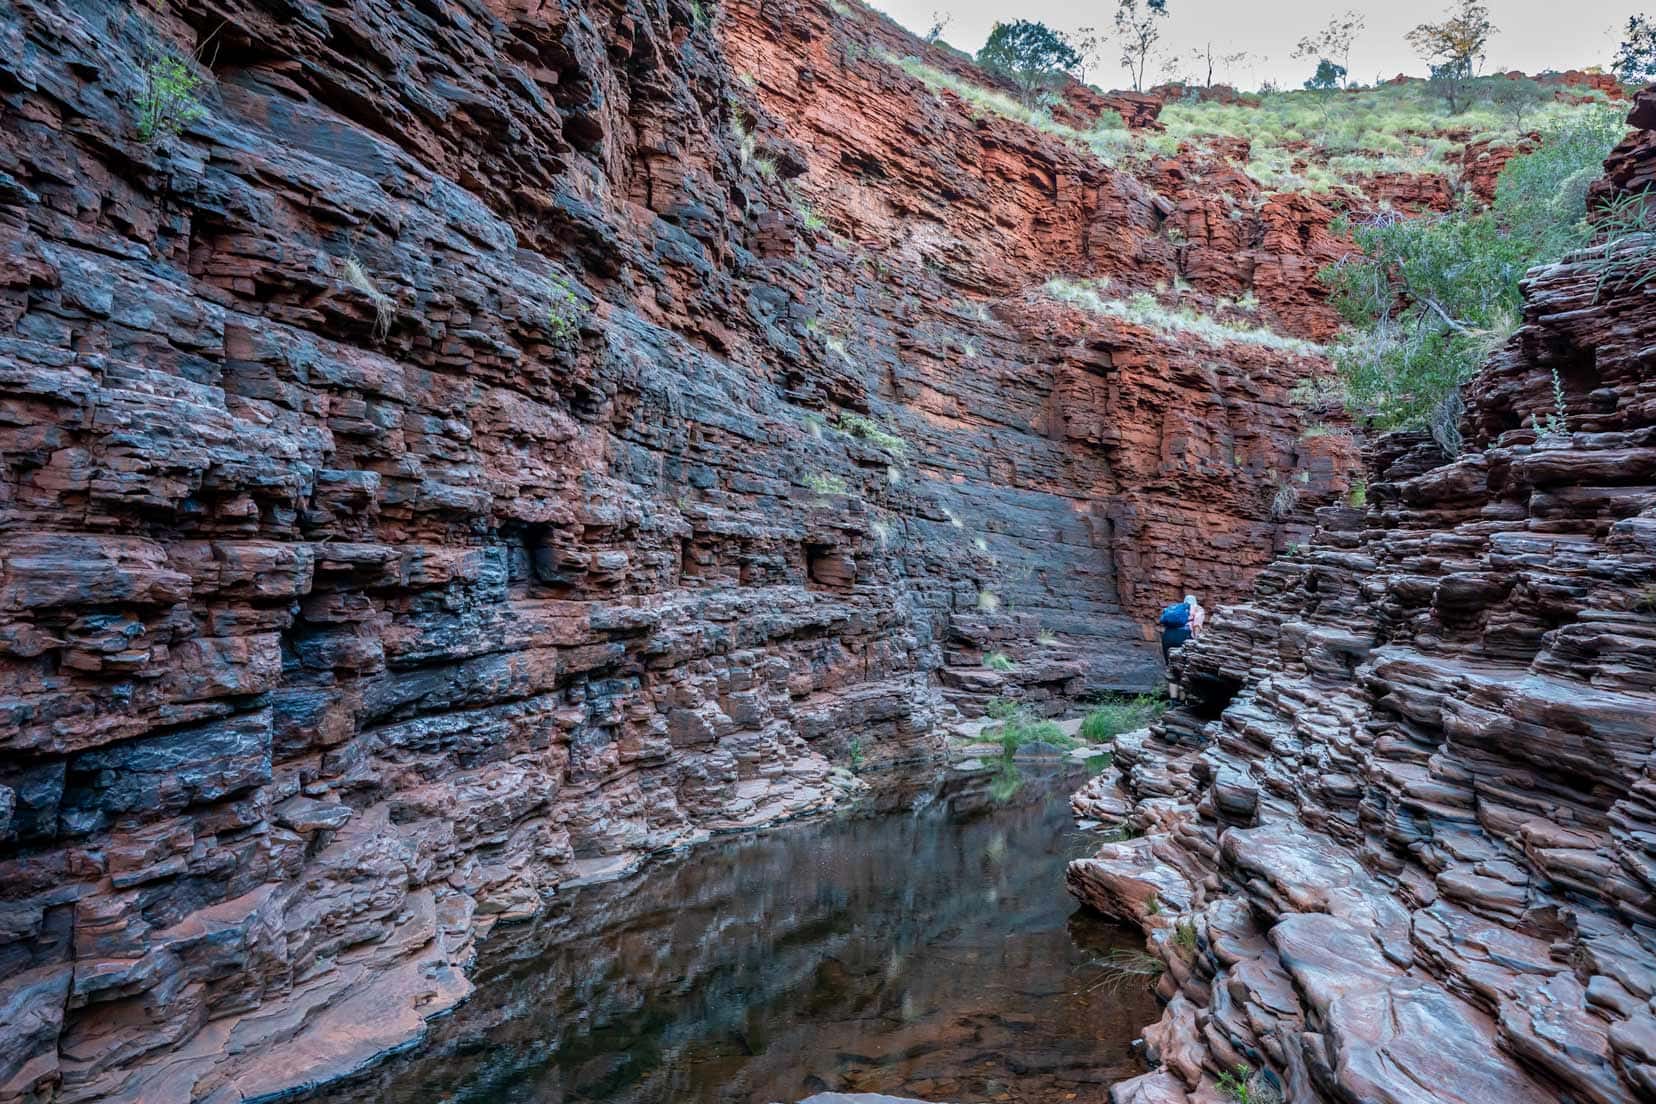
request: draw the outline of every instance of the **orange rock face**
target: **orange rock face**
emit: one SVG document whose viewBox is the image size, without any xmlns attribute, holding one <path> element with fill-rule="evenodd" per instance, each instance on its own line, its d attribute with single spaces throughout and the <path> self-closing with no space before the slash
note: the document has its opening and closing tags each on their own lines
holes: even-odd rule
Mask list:
<svg viewBox="0 0 1656 1104">
<path fill-rule="evenodd" d="M 896 62 L 910 54 L 937 69 L 989 84 L 953 51 L 926 45 L 860 6 L 841 11 L 807 0 L 786 5 L 729 5 L 719 28 L 734 69 L 746 78 L 761 145 L 773 146 L 797 196 L 841 247 L 861 251 L 903 282 L 901 298 L 867 297 L 858 273 L 825 270 L 824 314 L 876 335 L 889 318 L 901 327 L 893 352 L 915 379 L 884 404 L 880 380 L 867 379 L 865 394 L 899 425 L 913 418 L 954 435 L 988 434 L 991 451 L 978 465 L 943 459 L 954 443 L 936 438 L 936 457 L 959 475 L 1072 498 L 1076 512 L 1090 515 L 1091 564 L 1075 568 L 1111 581 L 1114 602 L 1135 625 L 1148 626 L 1161 605 L 1187 591 L 1230 594 L 1274 553 L 1306 531 L 1304 510 L 1347 492 L 1357 452 L 1343 428 L 1313 442 L 1300 440 L 1309 416 L 1288 400 L 1293 387 L 1328 370 L 1316 349 L 1267 347 L 1096 314 L 1051 301 L 1049 280 L 1107 281 L 1104 300 L 1151 293 L 1239 329 L 1260 326 L 1307 340 L 1327 339 L 1338 328 L 1314 275 L 1351 248 L 1327 230 L 1337 212 L 1312 195 L 1269 194 L 1221 158 L 1191 153 L 1136 168 L 1112 167 L 1058 137 L 986 111 L 906 74 Z M 1107 99 L 1073 85 L 1064 94 L 1072 125 L 1085 125 Z M 1015 414 L 1034 380 L 1052 389 L 1032 415 Z M 1055 449 L 1053 472 L 1030 467 L 1030 454 Z M 974 401 L 987 388 L 993 404 Z"/>
</svg>

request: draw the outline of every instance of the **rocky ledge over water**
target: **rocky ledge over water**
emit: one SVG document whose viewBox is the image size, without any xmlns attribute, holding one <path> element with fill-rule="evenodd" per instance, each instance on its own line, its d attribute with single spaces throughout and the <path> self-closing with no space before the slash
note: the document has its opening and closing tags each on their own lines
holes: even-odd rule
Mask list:
<svg viewBox="0 0 1656 1104">
<path fill-rule="evenodd" d="M 1233 1099 L 1219 1079 L 1251 1081 L 1252 1100 L 1458 1104 L 1612 1104 L 1656 1098 L 1656 454 L 1656 284 L 1604 277 L 1603 261 L 1590 253 L 1528 275 L 1523 325 L 1467 390 L 1463 453 L 1450 461 L 1423 435 L 1391 435 L 1371 448 L 1367 509 L 1325 508 L 1309 545 L 1261 574 L 1250 601 L 1224 609 L 1174 664 L 1191 697 L 1149 730 L 1119 741 L 1112 773 L 1093 780 L 1072 802 L 1080 815 L 1124 821 L 1127 837 L 1070 866 L 1067 881 L 1081 901 L 1141 926 L 1160 965 L 1164 1015 L 1143 1034 L 1152 1071 L 1113 1089 L 1117 1104 L 1179 1104 Z M 1647 128 L 1617 147 L 1601 193 L 1651 178 L 1656 138 Z M 1567 433 L 1541 433 L 1557 381 L 1567 412 Z M 1640 94 L 1631 122 L 1656 126 L 1656 87 Z"/>
</svg>

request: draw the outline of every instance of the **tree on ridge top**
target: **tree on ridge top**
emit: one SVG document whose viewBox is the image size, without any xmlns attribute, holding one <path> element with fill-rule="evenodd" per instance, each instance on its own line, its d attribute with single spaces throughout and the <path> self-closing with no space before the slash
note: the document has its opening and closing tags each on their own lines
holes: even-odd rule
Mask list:
<svg viewBox="0 0 1656 1104">
<path fill-rule="evenodd" d="M 1113 22 L 1117 32 L 1122 38 L 1121 62 L 1131 75 L 1133 91 L 1142 92 L 1147 62 L 1161 36 L 1160 24 L 1168 15 L 1167 0 L 1119 0 Z"/>
<path fill-rule="evenodd" d="M 1405 35 L 1406 41 L 1429 66 L 1432 88 L 1443 96 L 1452 114 L 1459 114 L 1469 106 L 1468 85 L 1477 74 L 1485 55 L 1489 39 L 1497 30 L 1491 21 L 1488 7 L 1477 0 L 1461 0 L 1446 12 L 1446 18 L 1439 23 L 1421 23 Z"/>
<path fill-rule="evenodd" d="M 976 59 L 985 70 L 1007 77 L 1018 89 L 1024 105 L 1034 107 L 1042 94 L 1060 82 L 1062 76 L 1082 63 L 1081 55 L 1064 36 L 1039 22 L 1024 20 L 995 23 L 983 48 L 978 51 Z"/>
<path fill-rule="evenodd" d="M 1356 10 L 1348 10 L 1342 14 L 1332 17 L 1324 27 L 1314 35 L 1307 35 L 1300 40 L 1291 56 L 1295 58 L 1316 58 L 1319 62 L 1317 73 L 1305 87 L 1325 88 L 1334 86 L 1317 82 L 1338 70 L 1338 80 L 1343 81 L 1349 71 L 1349 57 L 1352 47 L 1366 26 L 1366 19 Z M 1322 62 L 1329 64 L 1326 70 Z"/>
<path fill-rule="evenodd" d="M 1627 84 L 1636 84 L 1656 78 L 1656 25 L 1643 13 L 1628 18 L 1625 35 L 1613 63 L 1614 72 Z"/>
</svg>

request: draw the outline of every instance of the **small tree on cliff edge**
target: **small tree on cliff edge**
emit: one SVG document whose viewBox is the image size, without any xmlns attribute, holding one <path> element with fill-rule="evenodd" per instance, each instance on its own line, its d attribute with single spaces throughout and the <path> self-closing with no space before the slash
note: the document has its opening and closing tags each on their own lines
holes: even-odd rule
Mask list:
<svg viewBox="0 0 1656 1104">
<path fill-rule="evenodd" d="M 1614 70 L 1623 81 L 1629 84 L 1637 84 L 1656 78 L 1656 26 L 1644 13 L 1629 18 L 1625 32 L 1626 37 L 1620 46 L 1613 64 Z"/>
<path fill-rule="evenodd" d="M 1485 5 L 1474 0 L 1460 0 L 1440 23 L 1422 23 L 1406 34 L 1406 40 L 1430 68 L 1432 86 L 1445 100 L 1452 114 L 1459 114 L 1470 105 L 1470 85 L 1482 63 L 1489 39 L 1496 31 Z"/>
<path fill-rule="evenodd" d="M 1349 55 L 1355 42 L 1366 26 L 1365 18 L 1353 9 L 1330 19 L 1324 28 L 1315 34 L 1302 37 L 1292 54 L 1293 58 L 1315 58 L 1319 60 L 1317 75 L 1311 80 L 1318 81 L 1330 72 L 1337 69 L 1339 81 L 1343 81 L 1349 70 Z M 1306 87 L 1328 88 L 1334 85 L 1307 82 Z M 1329 69 L 1325 70 L 1323 62 L 1328 62 Z"/>
<path fill-rule="evenodd" d="M 1304 82 L 1304 87 L 1309 90 L 1331 90 L 1340 87 L 1346 75 L 1346 68 L 1326 58 L 1320 58 L 1315 74 Z"/>
<path fill-rule="evenodd" d="M 1148 61 L 1161 37 L 1161 24 L 1167 17 L 1167 0 L 1119 0 L 1113 23 L 1122 41 L 1121 63 L 1131 76 L 1133 91 L 1143 91 L 1145 73 Z"/>
<path fill-rule="evenodd" d="M 984 46 L 977 54 L 977 62 L 987 70 L 1007 77 L 1016 85 L 1025 106 L 1034 106 L 1043 93 L 1059 83 L 1063 75 L 1081 63 L 1082 57 L 1063 35 L 1038 22 L 1018 20 L 1010 23 L 995 22 Z"/>
<path fill-rule="evenodd" d="M 1215 69 L 1216 65 L 1228 75 L 1231 69 L 1253 56 L 1247 51 L 1239 51 L 1215 54 L 1213 43 L 1210 39 L 1204 46 L 1192 50 L 1190 56 L 1197 72 L 1205 72 L 1204 88 L 1214 87 Z"/>
</svg>

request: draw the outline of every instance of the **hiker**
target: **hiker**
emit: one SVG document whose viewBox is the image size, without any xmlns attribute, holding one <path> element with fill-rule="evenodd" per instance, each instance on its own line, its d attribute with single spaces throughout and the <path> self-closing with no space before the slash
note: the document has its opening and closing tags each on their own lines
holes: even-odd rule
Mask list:
<svg viewBox="0 0 1656 1104">
<path fill-rule="evenodd" d="M 1181 602 L 1166 607 L 1160 616 L 1161 642 L 1165 665 L 1169 659 L 1171 650 L 1184 644 L 1201 633 L 1205 620 L 1205 611 L 1193 594 L 1187 594 Z M 1180 688 L 1170 677 L 1169 682 L 1169 697 L 1174 700 L 1180 699 Z"/>
<path fill-rule="evenodd" d="M 1172 649 L 1180 646 L 1201 633 L 1205 620 L 1205 610 L 1194 595 L 1188 593 L 1182 601 L 1166 607 L 1160 616 L 1161 638 L 1164 662 L 1168 659 Z"/>
</svg>

